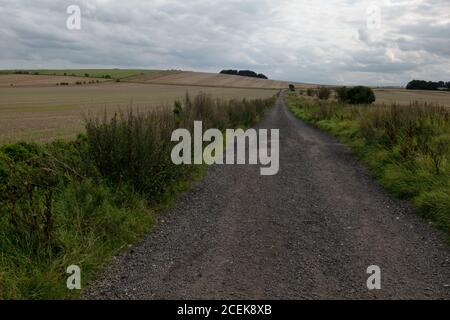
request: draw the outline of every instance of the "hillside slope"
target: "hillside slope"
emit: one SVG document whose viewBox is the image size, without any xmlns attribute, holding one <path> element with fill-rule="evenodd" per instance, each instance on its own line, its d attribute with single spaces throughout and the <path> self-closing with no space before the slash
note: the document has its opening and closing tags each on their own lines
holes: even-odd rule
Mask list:
<svg viewBox="0 0 450 320">
<path fill-rule="evenodd" d="M 276 89 L 283 89 L 288 88 L 290 82 L 285 81 L 271 80 L 230 75 L 187 71 L 179 71 L 179 72 L 167 74 L 144 74 L 128 78 L 127 81 L 132 82 L 171 85 L 184 85 L 208 87 L 219 87 L 242 88 Z M 311 85 L 299 83 L 293 83 L 299 87 L 316 87 L 316 85 Z"/>
</svg>

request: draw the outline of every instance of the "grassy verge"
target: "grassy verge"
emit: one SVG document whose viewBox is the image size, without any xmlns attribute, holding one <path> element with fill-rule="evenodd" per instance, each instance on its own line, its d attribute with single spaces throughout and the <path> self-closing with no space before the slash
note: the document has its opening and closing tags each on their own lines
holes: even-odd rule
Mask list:
<svg viewBox="0 0 450 320">
<path fill-rule="evenodd" d="M 205 128 L 218 128 L 247 127 L 253 125 L 273 102 L 273 100 L 231 101 L 216 100 L 206 95 L 201 94 L 192 99 L 187 96 L 183 102 L 177 103 L 174 110 L 163 109 L 145 113 L 129 110 L 110 118 L 86 120 L 86 135 L 80 135 L 75 141 L 67 142 L 58 141 L 46 144 L 20 143 L 0 146 L 0 299 L 76 299 L 80 293 L 66 289 L 66 268 L 71 265 L 81 266 L 83 287 L 104 267 L 110 257 L 142 237 L 155 222 L 155 213 L 171 204 L 177 194 L 187 189 L 194 180 L 203 174 L 205 166 L 175 166 L 169 157 L 174 144 L 170 140 L 172 131 L 180 127 L 192 130 L 194 120 L 202 120 Z"/>
<path fill-rule="evenodd" d="M 291 94 L 286 97 L 289 109 L 299 118 L 329 132 L 351 147 L 361 160 L 371 169 L 374 174 L 391 193 L 398 197 L 412 201 L 421 215 L 436 226 L 442 229 L 450 236 L 450 109 L 433 105 L 419 104 L 413 104 L 408 106 L 390 105 L 348 105 L 336 102 L 322 101 L 307 99 Z"/>
</svg>

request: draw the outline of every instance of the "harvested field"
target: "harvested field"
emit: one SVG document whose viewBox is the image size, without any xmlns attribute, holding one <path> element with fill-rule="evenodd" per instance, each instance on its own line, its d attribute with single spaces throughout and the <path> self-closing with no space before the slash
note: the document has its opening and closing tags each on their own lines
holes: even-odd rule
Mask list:
<svg viewBox="0 0 450 320">
<path fill-rule="evenodd" d="M 177 99 L 182 98 L 188 91 L 192 96 L 202 91 L 219 98 L 230 99 L 235 98 L 239 99 L 266 98 L 274 95 L 276 90 L 241 89 L 219 88 L 205 88 L 194 86 L 176 86 L 107 82 L 99 84 L 82 86 L 36 87 L 0 87 L 0 142 L 7 142 L 21 139 L 39 141 L 45 141 L 57 138 L 70 138 L 83 129 L 83 116 L 88 113 L 99 115 L 103 114 L 105 110 L 109 113 L 132 106 L 140 109 L 151 108 L 162 105 L 171 105 Z"/>
<path fill-rule="evenodd" d="M 184 71 L 182 72 L 175 72 L 171 74 L 146 74 L 128 78 L 127 81 L 133 82 L 172 85 L 186 85 L 208 87 L 219 87 L 242 88 L 274 89 L 286 89 L 291 82 L 254 78 L 230 75 L 209 73 Z M 304 88 L 311 87 L 315 88 L 318 85 L 312 85 L 297 83 L 293 83 L 298 87 L 302 87 Z"/>
<path fill-rule="evenodd" d="M 84 77 L 63 76 L 43 75 L 37 75 L 15 74 L 9 74 L 5 75 L 0 75 L 0 88 L 11 87 L 19 87 L 42 86 L 56 86 L 61 83 L 67 83 L 70 85 L 76 85 L 77 82 L 86 82 L 86 85 L 94 80 Z M 106 81 L 103 79 L 95 79 L 95 82 L 101 82 Z"/>
<path fill-rule="evenodd" d="M 58 70 L 54 69 L 42 69 L 40 70 L 34 69 L 32 70 L 0 70 L 0 75 L 12 75 L 17 73 L 15 72 L 26 72 L 30 75 L 62 76 L 68 76 L 88 78 L 101 78 L 120 79 L 124 79 L 129 77 L 147 74 L 157 75 L 175 73 L 179 71 L 173 70 L 152 70 L 130 69 L 62 69 Z"/>
<path fill-rule="evenodd" d="M 409 90 L 403 89 L 375 89 L 376 99 L 376 103 L 384 103 L 388 104 L 395 103 L 404 104 L 406 105 L 416 101 L 424 103 L 431 103 L 450 107 L 450 92 L 432 91 Z"/>
</svg>

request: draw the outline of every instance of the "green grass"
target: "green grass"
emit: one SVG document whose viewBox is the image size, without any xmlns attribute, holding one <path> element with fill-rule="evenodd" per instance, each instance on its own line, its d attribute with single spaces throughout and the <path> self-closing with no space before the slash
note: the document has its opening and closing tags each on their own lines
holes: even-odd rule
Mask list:
<svg viewBox="0 0 450 320">
<path fill-rule="evenodd" d="M 165 108 L 157 111 L 141 112 L 130 111 L 117 114 L 114 118 L 87 119 L 85 134 L 72 141 L 56 141 L 44 144 L 22 142 L 0 146 L 0 299 L 79 299 L 80 292 L 66 289 L 66 268 L 71 265 L 81 266 L 82 285 L 84 289 L 107 264 L 111 256 L 134 243 L 150 230 L 155 221 L 155 215 L 172 205 L 176 197 L 204 174 L 206 166 L 175 166 L 170 159 L 170 151 L 174 145 L 170 138 L 174 129 L 181 127 L 192 131 L 193 121 L 202 119 L 206 128 L 248 127 L 255 123 L 269 106 L 273 105 L 274 99 L 262 100 L 223 101 L 201 93 L 192 99 L 188 95 L 175 111 Z"/>
<path fill-rule="evenodd" d="M 387 190 L 397 197 L 409 200 L 415 205 L 419 214 L 436 226 L 446 232 L 450 240 L 450 110 L 444 107 L 414 103 L 408 106 L 390 105 L 350 105 L 334 102 L 306 99 L 289 93 L 286 98 L 289 109 L 295 116 L 337 137 L 344 143 L 348 144 L 356 154 L 371 170 L 377 179 L 384 185 Z"/>
</svg>

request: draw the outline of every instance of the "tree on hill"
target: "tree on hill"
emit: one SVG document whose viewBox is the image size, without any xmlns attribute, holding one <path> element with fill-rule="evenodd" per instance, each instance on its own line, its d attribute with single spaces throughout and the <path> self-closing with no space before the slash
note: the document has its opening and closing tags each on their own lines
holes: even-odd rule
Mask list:
<svg viewBox="0 0 450 320">
<path fill-rule="evenodd" d="M 231 69 L 229 70 L 223 70 L 219 73 L 222 74 L 233 75 L 249 77 L 265 79 L 269 79 L 263 74 L 257 74 L 256 72 L 249 70 L 235 70 Z"/>
</svg>

